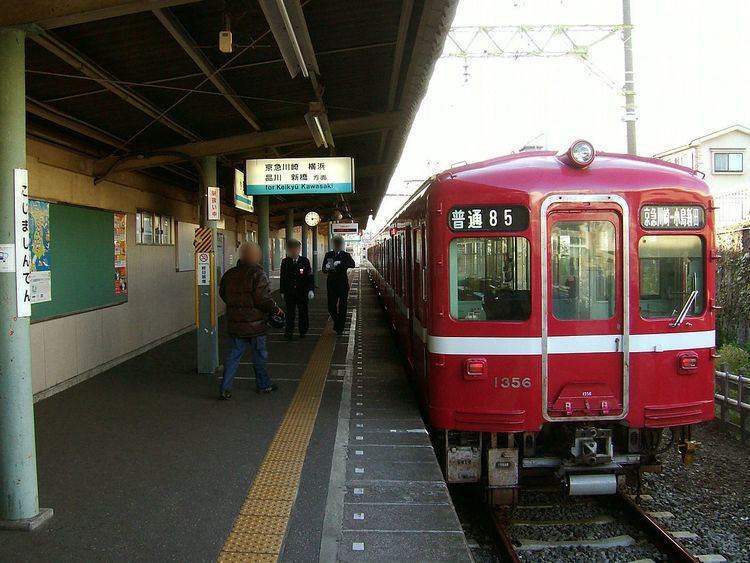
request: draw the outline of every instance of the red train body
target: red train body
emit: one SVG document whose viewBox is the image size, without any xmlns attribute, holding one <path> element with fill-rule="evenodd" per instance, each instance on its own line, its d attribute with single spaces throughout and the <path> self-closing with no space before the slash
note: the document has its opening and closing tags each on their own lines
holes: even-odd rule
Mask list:
<svg viewBox="0 0 750 563">
<path fill-rule="evenodd" d="M 669 427 L 684 456 L 691 456 L 690 425 L 713 418 L 715 283 L 714 210 L 708 187 L 692 170 L 651 159 L 592 152 L 590 164 L 576 163 L 571 153 L 523 153 L 453 169 L 428 180 L 379 234 L 367 250 L 372 276 L 409 364 L 428 423 L 445 437 L 445 470 L 449 481 L 485 481 L 492 489 L 515 490 L 526 469 L 555 469 L 571 489 L 581 488 L 578 475 L 600 479 L 592 489 L 610 490 L 616 475 L 656 464 L 662 429 Z"/>
</svg>

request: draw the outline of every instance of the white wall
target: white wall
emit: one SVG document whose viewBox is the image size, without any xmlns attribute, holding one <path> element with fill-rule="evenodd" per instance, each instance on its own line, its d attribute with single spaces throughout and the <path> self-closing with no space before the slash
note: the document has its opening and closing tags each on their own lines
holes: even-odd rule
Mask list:
<svg viewBox="0 0 750 563">
<path fill-rule="evenodd" d="M 128 302 L 120 305 L 31 324 L 33 389 L 38 398 L 54 393 L 106 369 L 168 339 L 194 327 L 194 272 L 176 272 L 175 246 L 148 246 L 135 244 L 135 210 L 144 209 L 171 215 L 178 221 L 198 222 L 196 206 L 190 201 L 192 196 L 179 189 L 136 174 L 123 175 L 95 185 L 90 172 L 91 162 L 83 158 L 53 147 L 29 139 L 28 146 L 29 189 L 31 197 L 127 213 Z M 225 216 L 227 228 L 224 232 L 226 244 L 225 262 L 234 256 L 235 226 L 233 217 Z M 54 256 L 54 225 L 52 225 L 51 251 Z"/>
<path fill-rule="evenodd" d="M 706 180 L 716 194 L 747 186 L 750 182 L 750 174 L 748 170 L 750 164 L 750 136 L 740 131 L 734 131 L 712 139 L 701 144 L 698 148 L 699 169 L 706 174 Z M 745 149 L 738 152 L 743 152 L 743 173 L 714 173 L 712 151 L 720 151 L 724 149 Z"/>
</svg>

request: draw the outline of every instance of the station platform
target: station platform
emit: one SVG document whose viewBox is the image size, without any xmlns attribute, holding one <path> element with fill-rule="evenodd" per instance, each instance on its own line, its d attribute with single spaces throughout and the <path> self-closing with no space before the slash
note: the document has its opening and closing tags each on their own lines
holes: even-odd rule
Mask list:
<svg viewBox="0 0 750 563">
<path fill-rule="evenodd" d="M 368 560 L 471 561 L 469 550 L 375 293 L 363 269 L 353 271 L 350 317 L 344 336 L 336 337 L 327 318 L 324 287 L 311 303 L 309 336 L 288 343 L 279 332 L 269 334 L 269 371 L 279 390 L 270 394 L 255 394 L 250 358 L 244 360 L 230 401 L 218 401 L 218 379 L 195 374 L 195 333 L 188 333 L 35 405 L 41 504 L 55 510 L 54 518 L 33 533 L 0 532 L 0 561 L 345 561 Z M 228 340 L 221 330 L 220 354 L 227 352 Z"/>
</svg>

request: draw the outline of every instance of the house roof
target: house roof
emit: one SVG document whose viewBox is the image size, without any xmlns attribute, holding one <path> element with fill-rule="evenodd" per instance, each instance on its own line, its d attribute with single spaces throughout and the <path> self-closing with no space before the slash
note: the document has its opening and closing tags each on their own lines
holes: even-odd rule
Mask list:
<svg viewBox="0 0 750 563">
<path fill-rule="evenodd" d="M 739 124 L 735 124 L 726 128 L 712 132 L 694 139 L 687 144 L 680 146 L 658 153 L 653 156 L 656 158 L 662 158 L 697 146 L 705 142 L 714 138 L 719 137 L 731 132 L 738 131 L 748 135 L 750 135 L 750 128 L 744 126 Z"/>
</svg>

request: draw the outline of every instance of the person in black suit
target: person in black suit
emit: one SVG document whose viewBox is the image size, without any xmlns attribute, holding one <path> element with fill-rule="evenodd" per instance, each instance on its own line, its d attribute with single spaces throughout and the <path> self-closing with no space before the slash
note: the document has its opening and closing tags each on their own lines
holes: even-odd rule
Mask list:
<svg viewBox="0 0 750 563">
<path fill-rule="evenodd" d="M 344 238 L 336 235 L 333 239 L 333 250 L 326 253 L 324 258 L 322 271 L 327 275 L 327 292 L 329 313 L 333 321 L 335 331 L 339 334 L 343 334 L 346 319 L 349 285 L 347 272 L 349 268 L 354 268 L 355 264 L 351 255 L 344 250 Z"/>
<path fill-rule="evenodd" d="M 282 260 L 280 274 L 280 290 L 286 302 L 286 320 L 285 335 L 288 340 L 293 338 L 296 311 L 299 310 L 299 331 L 300 337 L 304 337 L 309 329 L 308 301 L 314 298 L 315 283 L 311 265 L 307 258 L 300 255 L 301 249 L 300 241 L 291 239 L 287 244 L 287 257 Z"/>
</svg>

